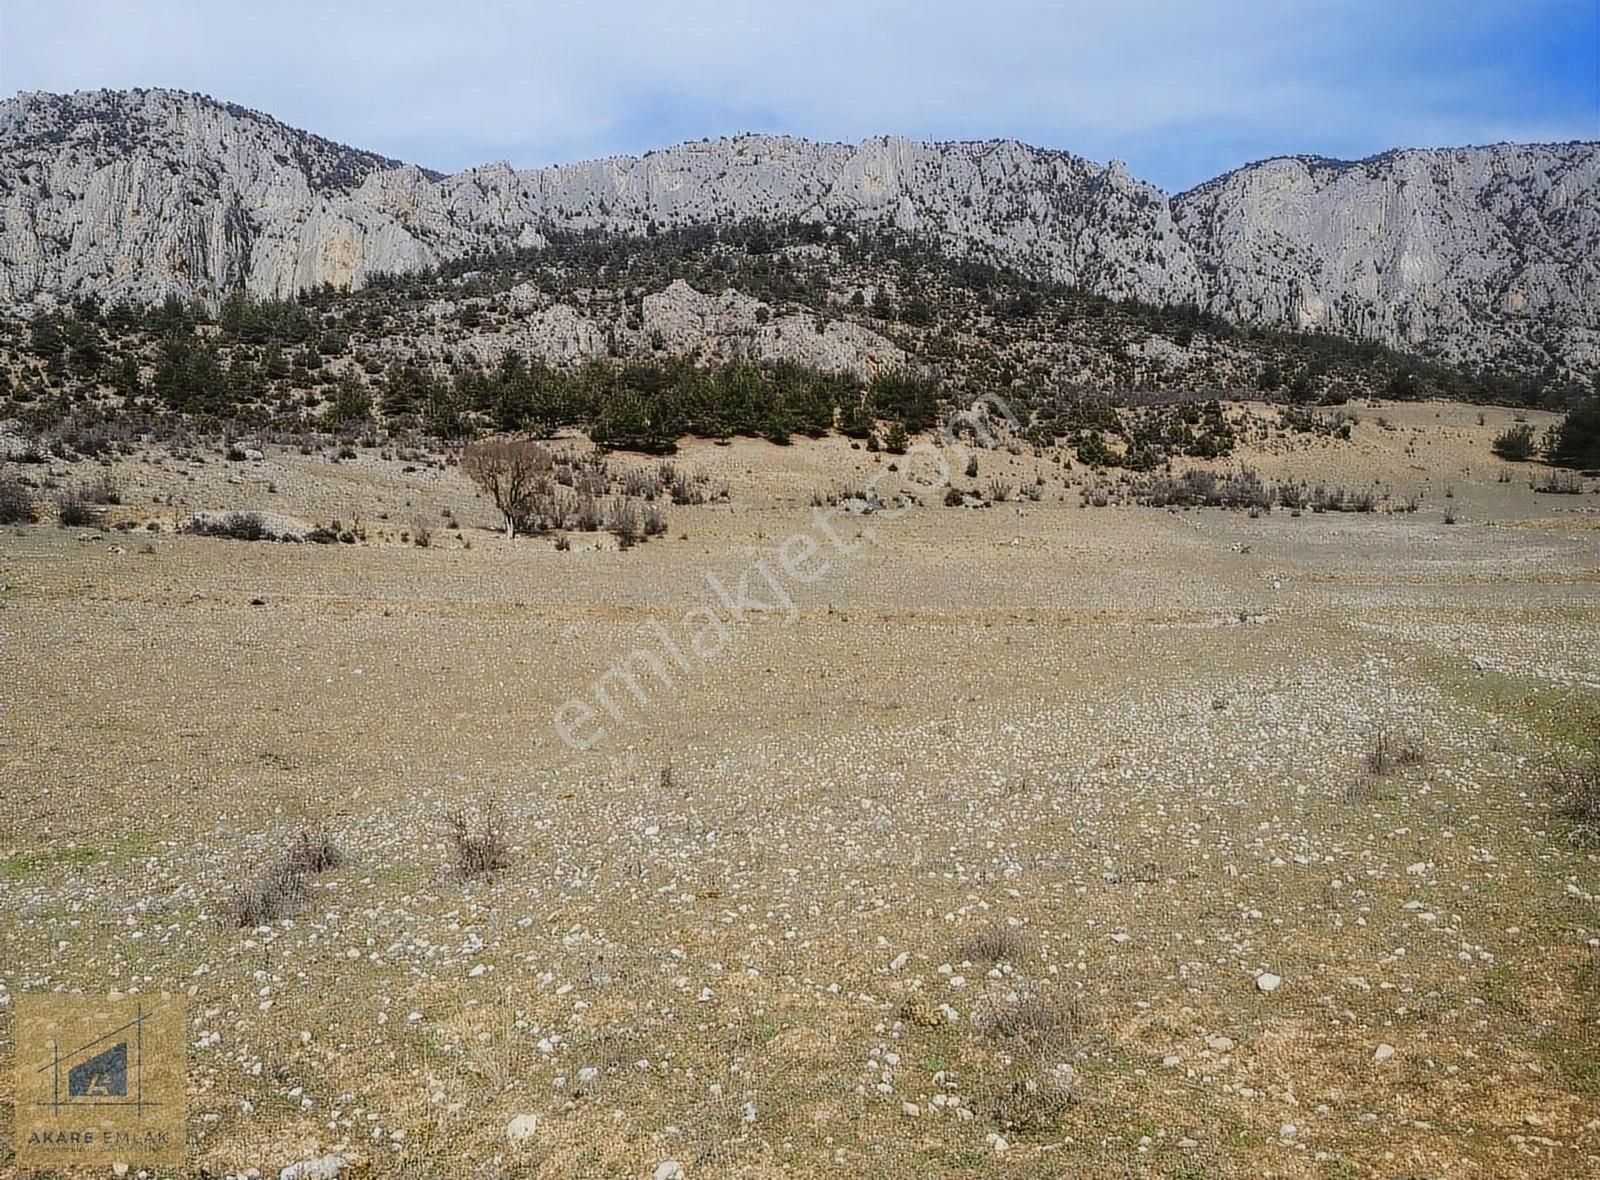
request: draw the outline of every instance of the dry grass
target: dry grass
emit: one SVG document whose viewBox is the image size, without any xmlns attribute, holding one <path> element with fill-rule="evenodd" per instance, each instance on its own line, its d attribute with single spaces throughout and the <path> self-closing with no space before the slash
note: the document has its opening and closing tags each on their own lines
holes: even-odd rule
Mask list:
<svg viewBox="0 0 1600 1180">
<path fill-rule="evenodd" d="M 343 861 L 343 855 L 331 835 L 320 829 L 301 829 L 282 853 L 245 883 L 234 887 L 228 901 L 227 912 L 234 924 L 240 927 L 260 927 L 291 915 L 308 895 L 310 878 L 339 866 Z"/>
<path fill-rule="evenodd" d="M 990 990 L 979 999 L 970 1019 L 975 1031 L 991 1039 L 1016 1042 L 1035 1052 L 1053 1054 L 1060 1058 L 1085 1029 L 1085 1020 L 1076 1000 L 1058 998 L 1039 983 L 1023 982 L 1008 990 Z"/>
<path fill-rule="evenodd" d="M 1043 1135 L 1058 1131 L 1070 1108 L 1077 1099 L 1072 1072 L 1059 1066 L 1031 1064 L 996 1086 L 987 1104 L 987 1115 L 1003 1131 L 1026 1135 Z"/>
<path fill-rule="evenodd" d="M 1023 959 L 1029 951 L 1029 940 L 1020 928 L 1004 923 L 993 923 L 974 933 L 961 942 L 957 949 L 957 955 L 962 961 L 978 964 L 990 964 L 1004 961 L 1015 963 Z"/>
</svg>

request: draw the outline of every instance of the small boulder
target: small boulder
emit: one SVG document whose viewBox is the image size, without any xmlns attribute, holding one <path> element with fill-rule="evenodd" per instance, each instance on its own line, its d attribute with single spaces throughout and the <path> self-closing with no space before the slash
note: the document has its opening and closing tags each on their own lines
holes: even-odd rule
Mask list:
<svg viewBox="0 0 1600 1180">
<path fill-rule="evenodd" d="M 1264 972 L 1256 977 L 1255 984 L 1258 990 L 1264 993 L 1270 994 L 1279 988 L 1283 981 L 1281 977 L 1271 972 Z"/>
<path fill-rule="evenodd" d="M 536 1136 L 539 1123 L 538 1115 L 531 1113 L 524 1113 L 516 1116 L 509 1121 L 505 1130 L 507 1139 L 514 1144 L 522 1143 Z"/>
<path fill-rule="evenodd" d="M 279 1180 L 335 1180 L 347 1167 L 344 1157 L 334 1154 L 328 1154 L 318 1157 L 310 1158 L 288 1165 L 279 1172 Z"/>
</svg>

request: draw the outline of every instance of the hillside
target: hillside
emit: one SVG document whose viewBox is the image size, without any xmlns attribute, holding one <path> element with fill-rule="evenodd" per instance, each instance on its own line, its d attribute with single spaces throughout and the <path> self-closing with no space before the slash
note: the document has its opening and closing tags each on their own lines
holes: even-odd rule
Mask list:
<svg viewBox="0 0 1600 1180">
<path fill-rule="evenodd" d="M 1555 408 L 1579 404 L 1589 388 L 1551 369 L 1514 373 L 1464 368 L 1325 333 L 1238 326 L 1198 309 L 1120 301 L 975 262 L 959 262 L 911 237 L 887 231 L 842 231 L 819 223 L 751 223 L 661 230 L 638 238 L 601 231 L 554 234 L 545 245 L 464 260 L 410 275 L 382 276 L 356 292 L 322 288 L 291 301 L 228 297 L 216 312 L 172 298 L 155 307 L 82 298 L 66 310 L 0 319 L 0 420 L 14 419 L 58 453 L 92 453 L 142 436 L 186 437 L 196 429 L 234 437 L 459 438 L 497 429 L 545 434 L 577 428 L 607 447 L 664 452 L 686 435 L 725 439 L 744 434 L 780 441 L 838 431 L 876 447 L 931 427 L 943 408 L 1002 398 L 1034 446 L 1066 445 L 1091 464 L 1149 468 L 1175 454 L 1227 454 L 1233 438 L 1200 403 L 1257 399 L 1285 402 L 1291 430 L 1334 430 L 1338 421 L 1314 408 L 1373 398 L 1441 398 Z"/>
</svg>

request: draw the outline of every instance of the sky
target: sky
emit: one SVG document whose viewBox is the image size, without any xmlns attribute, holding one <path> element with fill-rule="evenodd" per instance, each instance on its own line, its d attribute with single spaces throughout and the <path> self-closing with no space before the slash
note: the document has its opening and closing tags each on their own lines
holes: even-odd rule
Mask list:
<svg viewBox="0 0 1600 1180">
<path fill-rule="evenodd" d="M 971 0 L 814 0 L 513 3 L 492 0 L 0 0 L 0 94 L 132 86 L 174 86 L 242 104 L 341 142 L 447 172 L 500 159 L 525 167 L 652 149 L 691 139 L 760 130 L 847 141 L 885 133 L 930 139 L 1014 138 L 1103 161 L 1122 158 L 1134 174 L 1174 193 L 1248 161 L 1292 152 L 1354 159 L 1389 149 L 1510 141 L 1600 140 L 1600 0 L 1241 0 L 1230 4 L 1150 0 Z"/>
</svg>

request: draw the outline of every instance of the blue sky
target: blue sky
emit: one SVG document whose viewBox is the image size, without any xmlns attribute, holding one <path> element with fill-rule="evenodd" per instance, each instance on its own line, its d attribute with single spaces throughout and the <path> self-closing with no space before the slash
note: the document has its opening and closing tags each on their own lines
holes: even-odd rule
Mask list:
<svg viewBox="0 0 1600 1180">
<path fill-rule="evenodd" d="M 355 0 L 0 0 L 0 93 L 143 85 L 197 90 L 259 109 L 340 141 L 447 171 L 502 158 L 522 167 L 646 149 L 684 140 L 754 130 L 851 140 L 886 132 L 925 138 L 1011 137 L 1100 159 L 1125 158 L 1134 174 L 1176 191 L 1249 160 L 1289 152 L 1358 157 L 1393 147 L 1600 138 L 1600 0 L 1246 0 L 1224 5 L 1158 0 L 922 2 L 607 0 L 602 4 Z"/>
</svg>

